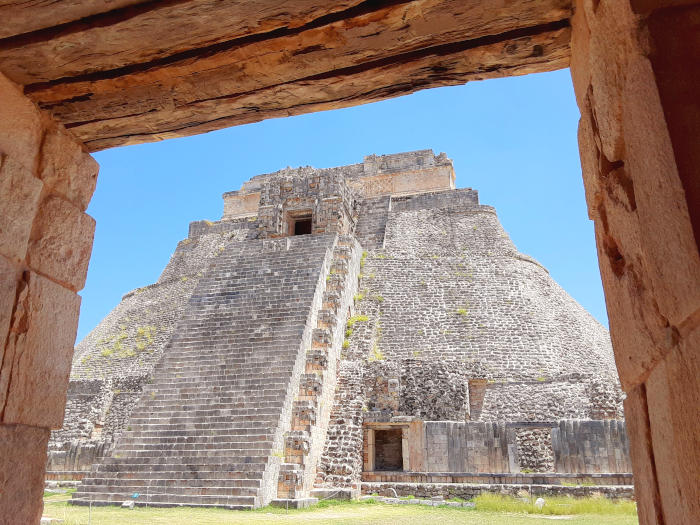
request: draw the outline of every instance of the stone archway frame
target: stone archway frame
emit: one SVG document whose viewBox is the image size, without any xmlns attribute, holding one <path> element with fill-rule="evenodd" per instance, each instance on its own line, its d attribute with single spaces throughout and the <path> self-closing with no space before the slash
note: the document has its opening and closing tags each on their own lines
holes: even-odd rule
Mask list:
<svg viewBox="0 0 700 525">
<path fill-rule="evenodd" d="M 641 524 L 700 523 L 700 420 L 692 412 L 700 403 L 700 260 L 697 240 L 700 234 L 700 150 L 697 146 L 700 130 L 700 4 L 699 0 L 516 0 L 491 3 L 480 0 L 389 0 L 381 4 L 350 0 L 329 3 L 305 0 L 292 3 L 218 3 L 215 10 L 205 0 L 156 2 L 120 0 L 113 2 L 67 2 L 45 9 L 10 2 L 0 8 L 0 108 L 0 449 L 0 516 L 24 523 L 39 522 L 48 429 L 60 427 L 79 307 L 77 292 L 84 284 L 95 222 L 84 213 L 95 186 L 97 166 L 87 152 L 114 146 L 181 136 L 263 119 L 360 104 L 427 88 L 487 78 L 557 69 L 570 65 L 581 116 L 579 142 L 589 215 L 593 219 L 617 365 L 627 398 L 625 403 Z"/>
</svg>

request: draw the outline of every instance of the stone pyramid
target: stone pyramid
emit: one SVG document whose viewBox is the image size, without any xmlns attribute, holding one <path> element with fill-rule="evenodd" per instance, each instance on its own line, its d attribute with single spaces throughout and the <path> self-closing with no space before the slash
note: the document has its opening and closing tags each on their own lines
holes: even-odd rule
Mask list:
<svg viewBox="0 0 700 525">
<path fill-rule="evenodd" d="M 137 504 L 222 506 L 242 510 L 282 500 L 300 503 L 314 494 L 375 489 L 384 482 L 415 484 L 430 478 L 455 483 L 487 479 L 515 486 L 536 475 L 548 477 L 542 484 L 557 484 L 567 477 L 604 476 L 604 485 L 629 484 L 631 478 L 619 387 L 608 332 L 563 290 L 537 261 L 517 251 L 501 226 L 493 208 L 479 204 L 476 190 L 454 188 L 455 173 L 447 155 L 423 151 L 365 158 L 363 163 L 330 169 L 296 168 L 254 177 L 239 190 L 225 194 L 222 220 L 192 222 L 188 238 L 180 242 L 157 283 L 127 293 L 120 304 L 76 347 L 64 427 L 52 434 L 48 476 L 82 478 L 75 503 L 118 503 L 136 495 Z"/>
</svg>

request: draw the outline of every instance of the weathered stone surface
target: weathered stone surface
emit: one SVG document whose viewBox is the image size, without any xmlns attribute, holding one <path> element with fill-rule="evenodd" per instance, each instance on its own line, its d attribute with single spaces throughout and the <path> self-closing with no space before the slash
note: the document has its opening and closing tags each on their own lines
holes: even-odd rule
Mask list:
<svg viewBox="0 0 700 525">
<path fill-rule="evenodd" d="M 42 182 L 34 176 L 32 172 L 12 156 L 0 153 L 0 210 L 0 254 L 16 262 L 23 260 L 26 254 L 33 222 L 37 213 L 42 189 Z"/>
<path fill-rule="evenodd" d="M 50 29 L 0 40 L 0 68 L 15 81 L 25 86 L 28 94 L 70 128 L 94 150 L 116 145 L 162 139 L 273 117 L 358 104 L 434 86 L 458 84 L 474 79 L 555 69 L 568 66 L 570 0 L 529 0 L 489 2 L 478 0 L 421 0 L 377 5 L 351 0 L 322 4 L 309 0 L 279 4 L 201 1 L 149 4 L 104 13 L 102 4 L 80 9 L 69 2 L 54 15 L 67 21 L 60 32 Z M 44 9 L 39 11 L 25 27 L 44 27 L 47 19 Z M 22 26 L 21 13 L 10 20 L 10 27 Z M 72 18 L 82 11 L 94 16 L 83 21 Z"/>
<path fill-rule="evenodd" d="M 2 106 L 2 120 L 0 124 L 0 154 L 9 156 L 16 162 L 22 164 L 30 173 L 34 172 L 38 155 L 42 132 L 41 119 L 39 112 L 34 104 L 24 96 L 21 89 L 0 71 L 0 99 Z"/>
<path fill-rule="evenodd" d="M 625 150 L 627 170 L 634 177 L 629 182 L 637 210 L 639 225 L 639 242 L 647 268 L 645 279 L 652 289 L 661 314 L 665 316 L 672 325 L 679 326 L 687 317 L 700 308 L 700 258 L 689 214 L 689 207 L 674 157 L 672 143 L 665 124 L 664 113 L 655 85 L 651 63 L 646 58 L 638 58 L 629 62 L 626 88 L 623 95 Z"/>
<path fill-rule="evenodd" d="M 9 0 L 2 3 L 0 7 L 0 17 L 4 22 L 0 32 L 0 38 L 26 33 L 78 20 L 85 17 L 126 6 L 145 2 L 143 0 L 102 0 L 87 2 L 80 0 L 65 0 L 57 4 L 47 5 L 41 0 L 32 0 L 28 2 L 21 0 Z"/>
<path fill-rule="evenodd" d="M 46 129 L 42 143 L 38 175 L 44 183 L 46 191 L 63 197 L 85 211 L 95 189 L 99 167 L 96 161 L 85 151 L 83 146 L 61 125 L 45 118 L 45 125 Z"/>
<path fill-rule="evenodd" d="M 58 197 L 51 196 L 42 202 L 40 212 L 35 222 L 27 255 L 28 264 L 35 270 L 44 274 L 76 291 L 82 289 L 85 282 L 92 246 L 95 224 L 94 219 L 69 202 Z"/>
<path fill-rule="evenodd" d="M 81 98 L 66 100 L 65 107 L 47 103 L 48 108 L 94 151 L 111 147 L 189 135 L 266 119 L 345 107 L 382 100 L 432 87 L 464 84 L 469 81 L 554 70 L 568 66 L 569 27 L 564 26 L 533 35 L 516 36 L 506 42 L 493 43 L 474 48 L 469 40 L 452 53 L 444 53 L 439 46 L 403 60 L 371 62 L 367 67 L 348 67 L 331 74 L 314 75 L 297 80 L 275 84 L 232 96 L 211 95 L 206 99 L 198 98 L 204 88 L 199 86 L 188 98 L 197 96 L 196 100 L 181 103 L 167 102 L 158 105 L 169 109 L 117 116 L 105 115 L 73 121 L 70 115 L 80 107 L 90 104 L 81 102 Z M 88 107 L 85 111 L 88 116 L 96 110 L 120 105 L 119 98 L 114 103 L 106 102 L 93 109 Z M 212 89 L 229 79 L 227 74 L 223 79 L 213 79 L 208 85 Z M 145 93 L 144 98 L 149 107 L 154 96 Z"/>
<path fill-rule="evenodd" d="M 22 425 L 0 424 L 0 508 L 2 512 L 0 523 L 9 525 L 22 524 L 38 524 L 41 517 L 43 507 L 44 475 L 46 459 L 46 447 L 49 436 L 49 429 Z"/>
<path fill-rule="evenodd" d="M 680 8 L 698 2 L 638 0 L 580 0 L 575 3 L 572 44 L 572 75 L 582 117 L 578 133 L 589 213 L 596 222 L 596 238 L 618 370 L 622 384 L 628 395 L 625 403 L 641 524 L 688 523 L 700 520 L 697 486 L 698 452 L 696 417 L 684 421 L 689 406 L 697 406 L 698 379 L 697 364 L 686 349 L 697 346 L 695 332 L 699 324 L 700 276 L 697 241 L 698 237 L 697 126 L 697 95 L 700 76 L 688 65 L 697 62 L 698 7 Z"/>
<path fill-rule="evenodd" d="M 70 366 L 78 320 L 80 297 L 52 281 L 33 272 L 26 272 L 27 279 L 21 281 L 9 336 L 2 360 L 0 372 L 0 411 L 3 423 L 8 424 L 12 423 L 51 428 L 61 428 Z"/>
<path fill-rule="evenodd" d="M 700 345 L 700 330 L 696 329 L 658 364 L 649 377 L 646 389 L 654 462 L 658 479 L 663 481 L 659 486 L 665 523 L 685 523 L 685 516 L 700 516 L 700 502 L 697 482 L 700 469 L 700 458 L 697 453 L 700 448 L 700 419 L 695 417 L 700 406 L 700 356 L 698 352 Z M 696 413 L 691 416 L 689 410 Z M 684 460 L 677 461 L 678 456 Z"/>
<path fill-rule="evenodd" d="M 20 276 L 19 270 L 7 259 L 0 255 L 0 355 L 2 355 L 2 351 L 5 347 L 6 340 L 9 330 L 16 297 L 16 286 Z"/>
<path fill-rule="evenodd" d="M 204 56 L 220 54 L 221 48 L 245 46 L 245 39 L 269 40 L 267 34 L 276 31 L 286 34 L 321 17 L 348 10 L 363 0 L 344 0 L 322 3 L 312 0 L 296 0 L 292 2 L 272 2 L 252 3 L 242 0 L 223 2 L 215 0 L 197 0 L 185 2 L 169 2 L 133 9 L 121 16 L 117 12 L 96 18 L 102 22 L 98 25 L 72 24 L 71 29 L 49 38 L 28 42 L 18 39 L 22 45 L 5 45 L 2 68 L 13 73 L 17 80 L 24 85 L 58 79 L 62 80 L 124 68 L 140 69 L 157 68 L 161 61 L 167 63 L 182 54 L 180 61 L 199 54 Z M 188 29 L 180 30 L 173 27 L 176 22 Z M 91 49 L 92 53 L 86 54 L 85 49 Z"/>
<path fill-rule="evenodd" d="M 612 0 L 602 0 L 596 2 L 584 0 L 590 35 L 588 53 L 590 73 L 594 99 L 595 117 L 601 138 L 602 152 L 611 163 L 622 158 L 624 143 L 622 127 L 622 97 L 627 75 L 627 61 L 638 43 L 634 42 L 635 32 L 635 18 L 628 1 Z"/>
<path fill-rule="evenodd" d="M 628 391 L 625 403 L 625 412 L 629 433 L 630 453 L 635 475 L 634 489 L 639 508 L 640 525 L 647 525 L 662 523 L 661 499 L 659 493 L 651 437 L 649 421 L 646 388 L 643 384 Z"/>
</svg>

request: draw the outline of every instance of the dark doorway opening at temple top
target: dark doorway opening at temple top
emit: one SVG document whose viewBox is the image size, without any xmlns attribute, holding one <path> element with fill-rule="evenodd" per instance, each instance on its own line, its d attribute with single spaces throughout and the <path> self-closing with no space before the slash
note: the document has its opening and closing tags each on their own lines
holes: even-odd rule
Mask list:
<svg viewBox="0 0 700 525">
<path fill-rule="evenodd" d="M 311 234 L 312 230 L 312 219 L 309 215 L 309 217 L 297 218 L 294 222 L 294 228 L 293 235 L 306 235 Z"/>
</svg>

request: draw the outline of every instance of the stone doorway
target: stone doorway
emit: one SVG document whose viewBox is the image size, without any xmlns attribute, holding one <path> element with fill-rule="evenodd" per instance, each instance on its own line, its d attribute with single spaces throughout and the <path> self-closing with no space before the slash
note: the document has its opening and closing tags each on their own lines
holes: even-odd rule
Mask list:
<svg viewBox="0 0 700 525">
<path fill-rule="evenodd" d="M 398 428 L 399 429 L 375 430 L 375 470 L 390 471 L 403 471 L 402 436 L 402 429 Z"/>
<path fill-rule="evenodd" d="M 363 471 L 367 472 L 378 471 L 410 471 L 409 432 L 409 425 L 405 424 L 371 422 L 365 424 L 363 432 Z"/>
<path fill-rule="evenodd" d="M 313 215 L 311 210 L 300 210 L 296 211 L 291 211 L 287 213 L 288 219 L 287 218 L 288 226 L 288 233 L 290 236 L 303 235 L 307 235 L 312 233 L 313 225 Z"/>
</svg>

